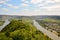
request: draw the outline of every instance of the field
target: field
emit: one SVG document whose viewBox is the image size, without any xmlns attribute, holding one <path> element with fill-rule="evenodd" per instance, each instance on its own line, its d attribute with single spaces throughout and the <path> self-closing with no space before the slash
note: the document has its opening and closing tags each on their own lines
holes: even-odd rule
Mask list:
<svg viewBox="0 0 60 40">
<path fill-rule="evenodd" d="M 42 20 L 37 20 L 40 25 L 46 29 L 54 33 L 59 36 L 60 36 L 60 20 L 48 18 L 46 18 Z"/>
</svg>

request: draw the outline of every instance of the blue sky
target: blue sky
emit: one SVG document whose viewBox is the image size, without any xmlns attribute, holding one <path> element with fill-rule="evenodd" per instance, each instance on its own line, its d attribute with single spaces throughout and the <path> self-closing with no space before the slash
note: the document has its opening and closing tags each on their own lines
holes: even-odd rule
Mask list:
<svg viewBox="0 0 60 40">
<path fill-rule="evenodd" d="M 33 15 L 60 15 L 60 0 L 0 0 L 0 16 L 1 14 L 8 15 L 30 15 L 28 16 Z"/>
</svg>

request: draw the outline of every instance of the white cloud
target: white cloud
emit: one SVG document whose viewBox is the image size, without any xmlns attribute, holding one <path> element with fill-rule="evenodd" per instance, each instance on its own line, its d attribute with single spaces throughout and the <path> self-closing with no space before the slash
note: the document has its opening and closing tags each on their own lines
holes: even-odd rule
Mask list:
<svg viewBox="0 0 60 40">
<path fill-rule="evenodd" d="M 22 0 L 22 2 L 23 2 L 27 0 Z"/>
<path fill-rule="evenodd" d="M 13 8 L 17 9 L 21 7 L 18 6 L 14 6 Z"/>
<path fill-rule="evenodd" d="M 6 3 L 4 4 L 11 8 L 17 9 L 21 7 L 27 7 L 29 5 L 25 3 L 20 4 L 22 5 L 16 6 L 15 6 L 11 4 L 6 4 Z"/>
<path fill-rule="evenodd" d="M 2 8 L 2 11 L 6 12 L 10 11 L 6 8 Z"/>
<path fill-rule="evenodd" d="M 22 15 L 27 16 L 38 15 L 60 15 L 60 10 L 59 12 L 57 11 L 43 11 L 42 9 L 42 11 L 35 9 L 35 10 L 31 12 L 27 9 L 24 10 L 20 11 L 22 12 L 13 12 L 10 14 L 8 15 Z"/>
<path fill-rule="evenodd" d="M 6 4 L 7 6 L 12 7 L 14 6 L 11 4 Z"/>
<path fill-rule="evenodd" d="M 46 3 L 53 3 L 60 2 L 60 0 L 46 0 Z"/>
<path fill-rule="evenodd" d="M 31 3 L 36 4 L 40 2 L 42 0 L 31 0 Z"/>
<path fill-rule="evenodd" d="M 20 15 L 27 16 L 38 15 L 59 15 L 60 17 L 60 10 L 59 12 L 57 11 L 43 11 L 37 10 L 37 9 L 31 12 L 27 9 L 23 10 L 19 12 L 12 12 L 9 14 L 10 13 L 4 15 L 19 15 L 22 16 Z"/>
<path fill-rule="evenodd" d="M 41 7 L 47 9 L 48 11 L 52 11 L 55 10 L 60 9 L 60 5 L 55 5 L 51 6 L 47 6 Z"/>
<path fill-rule="evenodd" d="M 29 1 L 27 0 L 22 0 L 23 3 L 29 3 Z"/>
<path fill-rule="evenodd" d="M 43 1 L 39 0 L 32 0 L 33 5 L 34 4 L 38 4 L 35 6 L 37 6 L 42 9 L 47 9 L 48 11 L 52 11 L 57 9 L 58 11 L 60 8 L 60 4 L 56 4 L 59 2 L 60 2 L 60 0 L 41 0 Z M 42 4 L 42 2 L 43 2 L 43 3 Z M 54 4 L 54 5 L 53 6 L 53 4 Z"/>
<path fill-rule="evenodd" d="M 25 7 L 29 5 L 25 3 L 24 3 L 20 5 L 23 7 Z"/>
<path fill-rule="evenodd" d="M 60 0 L 31 0 L 31 3 L 34 4 L 40 4 L 38 3 L 43 4 L 53 3 L 60 2 Z"/>
<path fill-rule="evenodd" d="M 39 8 L 41 8 L 41 9 L 39 9 L 39 10 L 36 8 L 37 9 L 31 12 L 29 10 L 24 10 L 20 12 L 14 12 L 10 14 L 13 14 L 13 15 L 60 15 L 60 4 L 54 4 L 54 5 L 52 5 L 48 3 L 57 3 L 60 2 L 60 0 L 31 0 L 31 2 L 32 4 L 38 4 L 36 6 L 38 5 L 39 6 Z M 15 6 L 11 4 L 6 4 L 5 2 L 7 2 L 7 1 L 2 1 L 0 0 L 0 3 L 5 3 L 5 5 L 6 5 L 11 8 L 17 9 L 21 7 L 27 7 L 27 6 L 30 6 L 27 4 L 28 2 L 27 0 L 22 0 L 24 3 L 21 4 L 21 5 L 18 6 Z M 8 9 L 5 8 L 2 9 L 3 11 L 8 12 Z M 45 6 L 45 5 L 49 5 L 49 6 Z M 40 6 L 42 6 L 40 7 Z M 44 2 L 43 1 L 44 1 Z M 43 3 L 42 2 L 43 2 Z M 43 10 L 42 10 L 43 9 Z M 46 9 L 46 10 L 45 10 Z"/>
<path fill-rule="evenodd" d="M 11 8 L 17 9 L 21 7 L 27 7 L 28 5 L 29 4 L 23 3 L 22 4 L 18 6 L 13 6 L 15 5 L 5 3 L 5 5 L 6 5 Z"/>
<path fill-rule="evenodd" d="M 33 10 L 35 11 L 31 12 L 31 15 L 60 15 L 60 10 L 59 12 L 57 11 L 46 11 L 48 10 L 45 11 L 41 10 L 43 11 L 37 10 Z"/>
<path fill-rule="evenodd" d="M 56 2 L 60 2 L 60 0 L 53 0 Z"/>
<path fill-rule="evenodd" d="M 0 4 L 10 1 L 8 0 L 0 0 Z"/>
<path fill-rule="evenodd" d="M 27 16 L 38 15 L 59 15 L 60 17 L 60 12 L 49 12 L 45 11 L 47 12 L 43 11 L 44 12 L 39 11 L 35 11 L 31 12 L 27 11 L 23 11 L 19 12 L 13 12 L 7 15 L 22 15 Z"/>
<path fill-rule="evenodd" d="M 55 1 L 53 0 L 46 0 L 46 3 L 55 3 Z"/>
<path fill-rule="evenodd" d="M 0 4 L 5 2 L 3 1 L 1 1 Z"/>
<path fill-rule="evenodd" d="M 11 4 L 4 4 L 10 7 L 11 8 L 17 9 L 21 7 L 19 6 L 15 6 Z"/>
</svg>

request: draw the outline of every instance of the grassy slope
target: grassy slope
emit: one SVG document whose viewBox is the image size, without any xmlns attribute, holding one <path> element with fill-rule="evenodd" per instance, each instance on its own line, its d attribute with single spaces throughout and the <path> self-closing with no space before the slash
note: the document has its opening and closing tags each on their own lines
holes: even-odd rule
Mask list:
<svg viewBox="0 0 60 40">
<path fill-rule="evenodd" d="M 39 20 L 37 20 L 38 22 L 41 26 L 50 28 L 50 27 L 45 25 L 45 23 L 50 23 L 54 24 L 52 23 L 60 24 L 60 20 L 49 18 L 45 18 L 45 19 L 41 21 Z M 52 26 L 51 29 L 56 28 L 60 28 L 60 25 L 56 26 Z M 60 35 L 60 32 L 58 32 L 58 35 Z"/>
</svg>

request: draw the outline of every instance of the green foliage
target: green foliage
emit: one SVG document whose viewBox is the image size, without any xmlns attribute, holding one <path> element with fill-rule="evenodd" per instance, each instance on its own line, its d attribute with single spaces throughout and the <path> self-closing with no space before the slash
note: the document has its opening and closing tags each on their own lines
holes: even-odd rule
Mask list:
<svg viewBox="0 0 60 40">
<path fill-rule="evenodd" d="M 53 22 L 60 23 L 60 20 L 49 18 L 45 18 L 44 21 L 49 22 Z"/>
<path fill-rule="evenodd" d="M 4 24 L 4 21 L 0 21 L 0 26 Z"/>
<path fill-rule="evenodd" d="M 6 37 L 5 33 L 0 33 L 0 40 L 14 40 L 12 38 Z"/>
<path fill-rule="evenodd" d="M 10 24 L 8 25 L 1 31 L 0 36 L 0 40 L 51 40 L 50 38 L 45 35 L 40 31 L 35 28 L 32 24 L 32 21 L 30 22 L 26 20 L 21 20 L 23 21 L 17 20 L 12 20 Z M 3 39 L 3 38 L 4 38 L 5 39 Z"/>
<path fill-rule="evenodd" d="M 8 38 L 10 34 L 11 33 L 7 32 L 5 34 Z"/>
</svg>

